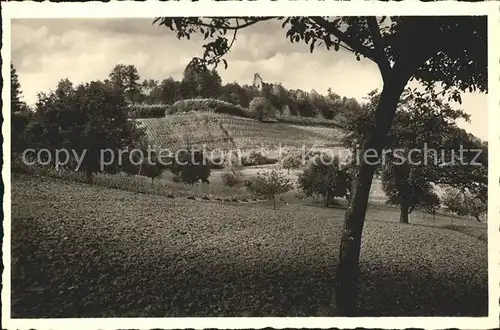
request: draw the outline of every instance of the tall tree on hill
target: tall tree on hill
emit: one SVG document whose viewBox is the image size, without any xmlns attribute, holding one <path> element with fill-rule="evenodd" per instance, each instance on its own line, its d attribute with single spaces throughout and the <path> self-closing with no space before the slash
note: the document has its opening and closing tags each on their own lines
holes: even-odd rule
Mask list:
<svg viewBox="0 0 500 330">
<path fill-rule="evenodd" d="M 15 152 L 23 150 L 27 141 L 26 140 L 26 130 L 30 121 L 32 114 L 27 105 L 22 99 L 22 95 L 21 86 L 17 72 L 12 63 L 11 64 L 10 68 L 11 70 L 11 123 L 12 151 Z"/>
<path fill-rule="evenodd" d="M 247 108 L 253 98 L 251 94 L 244 86 L 241 86 L 236 82 L 226 84 L 221 87 L 221 96 L 220 98 L 224 101 L 238 105 L 240 105 L 245 108 Z"/>
<path fill-rule="evenodd" d="M 142 97 L 141 91 L 140 76 L 137 69 L 134 65 L 117 64 L 109 74 L 109 80 L 113 87 L 116 88 L 124 94 L 126 100 L 130 103 L 136 103 L 140 101 Z"/>
<path fill-rule="evenodd" d="M 218 98 L 221 94 L 221 85 L 222 81 L 220 76 L 215 69 L 210 70 L 203 61 L 198 58 L 193 58 L 185 68 L 183 78 L 180 86 L 183 98 Z"/>
<path fill-rule="evenodd" d="M 156 18 L 154 22 L 176 32 L 178 38 L 188 38 L 194 34 L 201 34 L 207 42 L 204 46 L 203 61 L 212 64 L 222 61 L 227 65 L 223 57 L 234 43 L 228 39 L 228 30 L 233 32 L 233 42 L 237 32 L 244 28 L 267 21 L 276 20 L 282 23 L 281 27 L 286 31 L 284 37 L 293 42 L 305 42 L 313 53 L 315 46 L 324 45 L 327 49 L 348 50 L 360 61 L 362 56 L 377 64 L 383 81 L 383 87 L 375 113 L 375 126 L 361 149 L 375 151 L 379 156 L 384 146 L 401 95 L 410 78 L 424 83 L 428 90 L 433 90 L 436 82 L 441 82 L 445 92 L 456 100 L 460 100 L 460 92 L 467 89 L 483 91 L 487 90 L 487 17 L 475 16 L 459 17 L 427 16 L 407 17 L 226 17 L 204 18 L 194 17 L 172 18 Z M 356 308 L 361 238 L 371 185 L 376 166 L 362 157 L 352 188 L 352 194 L 345 218 L 341 239 L 336 281 L 336 304 L 338 313 L 345 316 L 356 315 Z"/>
<path fill-rule="evenodd" d="M 19 81 L 19 77 L 15 68 L 11 62 L 10 66 L 11 74 L 11 113 L 23 112 L 27 110 L 27 105 L 22 99 L 22 94 L 21 85 Z"/>
<path fill-rule="evenodd" d="M 147 100 L 148 103 L 157 103 L 172 104 L 177 101 L 181 99 L 182 97 L 180 89 L 180 82 L 175 80 L 171 76 L 169 78 L 162 80 L 151 92 Z"/>
<path fill-rule="evenodd" d="M 158 81 L 154 79 L 144 79 L 140 85 L 142 98 L 140 101 L 142 102 L 149 103 L 149 104 L 154 103 L 151 99 L 152 99 L 152 93 L 157 89 L 159 85 L 159 81 Z"/>
</svg>

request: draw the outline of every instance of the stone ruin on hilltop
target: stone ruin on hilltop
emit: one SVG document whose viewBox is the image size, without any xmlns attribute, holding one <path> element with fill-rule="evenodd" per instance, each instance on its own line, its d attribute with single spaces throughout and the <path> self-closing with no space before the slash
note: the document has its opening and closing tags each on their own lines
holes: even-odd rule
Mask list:
<svg viewBox="0 0 500 330">
<path fill-rule="evenodd" d="M 262 95 L 263 94 L 265 89 L 268 89 L 271 94 L 275 95 L 279 95 L 279 86 L 275 84 L 273 84 L 265 83 L 259 73 L 255 73 L 254 76 L 253 81 L 253 85 L 261 94 Z M 283 116 L 291 116 L 291 112 L 288 104 L 283 104 L 285 105 L 282 105 L 278 112 Z"/>
</svg>

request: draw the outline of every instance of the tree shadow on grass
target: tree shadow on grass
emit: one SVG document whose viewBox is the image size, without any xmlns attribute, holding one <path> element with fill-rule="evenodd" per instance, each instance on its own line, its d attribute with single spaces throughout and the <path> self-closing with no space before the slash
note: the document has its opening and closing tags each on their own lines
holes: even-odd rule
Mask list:
<svg viewBox="0 0 500 330">
<path fill-rule="evenodd" d="M 155 256 L 128 255 L 102 239 L 74 238 L 64 239 L 63 235 L 49 231 L 34 219 L 28 221 L 13 221 L 12 257 L 16 258 L 12 273 L 12 317 L 32 318 L 111 317 L 176 317 L 229 316 L 279 317 L 290 316 L 334 316 L 334 288 L 335 260 L 320 254 L 292 255 L 285 259 L 254 259 L 243 261 L 235 257 L 221 255 L 216 258 L 207 258 L 197 254 L 166 250 Z M 361 269 L 361 285 L 359 298 L 360 316 L 487 316 L 488 298 L 487 285 L 474 284 L 466 275 L 445 272 L 440 274 L 404 269 L 397 265 L 381 267 L 376 260 L 371 264 L 363 263 Z"/>
</svg>

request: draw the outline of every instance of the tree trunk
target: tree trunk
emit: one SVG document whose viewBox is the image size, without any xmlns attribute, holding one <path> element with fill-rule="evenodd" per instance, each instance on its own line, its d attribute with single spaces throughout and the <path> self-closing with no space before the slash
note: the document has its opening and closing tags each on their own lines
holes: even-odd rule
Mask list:
<svg viewBox="0 0 500 330">
<path fill-rule="evenodd" d="M 405 203 L 401 203 L 400 208 L 400 218 L 399 222 L 401 223 L 408 224 L 409 222 L 409 208 Z"/>
<path fill-rule="evenodd" d="M 331 197 L 331 192 L 328 190 L 325 197 L 324 203 L 324 207 L 328 207 L 330 205 Z"/>
<path fill-rule="evenodd" d="M 277 197 L 273 196 L 273 209 L 276 209 L 276 198 Z"/>
<path fill-rule="evenodd" d="M 356 316 L 359 267 L 359 261 L 362 233 L 371 185 L 376 166 L 367 163 L 362 153 L 358 159 L 360 164 L 357 175 L 352 184 L 351 197 L 345 217 L 343 230 L 340 243 L 339 258 L 335 287 L 335 298 L 338 316 Z M 407 80 L 395 80 L 385 81 L 375 115 L 375 128 L 370 137 L 363 146 L 363 150 L 374 149 L 380 155 L 393 119 L 398 102 Z M 370 163 L 375 160 L 369 159 Z"/>
<path fill-rule="evenodd" d="M 86 169 L 86 181 L 88 184 L 92 184 L 93 182 L 93 178 L 92 171 L 88 169 L 87 171 Z"/>
</svg>

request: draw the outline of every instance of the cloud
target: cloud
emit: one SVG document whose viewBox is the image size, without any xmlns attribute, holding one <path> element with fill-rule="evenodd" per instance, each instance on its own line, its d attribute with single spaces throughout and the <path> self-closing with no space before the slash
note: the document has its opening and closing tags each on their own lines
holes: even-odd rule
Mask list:
<svg viewBox="0 0 500 330">
<path fill-rule="evenodd" d="M 199 35 L 189 40 L 180 40 L 167 28 L 152 24 L 153 19 L 15 19 L 12 24 L 12 60 L 18 72 L 25 100 L 32 105 L 36 101 L 36 92 L 45 91 L 55 87 L 60 79 L 67 78 L 76 83 L 106 78 L 117 63 L 133 64 L 137 67 L 142 78 L 163 79 L 171 76 L 176 79 L 181 79 L 183 70 L 192 57 L 202 55 L 204 42 Z M 341 96 L 354 97 L 361 101 L 368 92 L 383 85 L 375 64 L 368 60 L 357 61 L 353 55 L 345 51 L 328 51 L 320 46 L 311 56 L 308 46 L 302 43 L 292 43 L 284 37 L 286 32 L 279 23 L 270 21 L 255 25 L 238 32 L 233 48 L 227 57 L 229 65 L 228 70 L 218 70 L 224 82 L 236 81 L 242 84 L 251 84 L 254 73 L 259 73 L 267 82 L 281 82 L 285 87 L 293 89 L 314 90 L 324 94 L 328 88 Z M 464 96 L 463 110 L 472 114 L 472 123 L 461 124 L 475 134 L 487 139 L 486 95 L 474 94 Z"/>
</svg>

